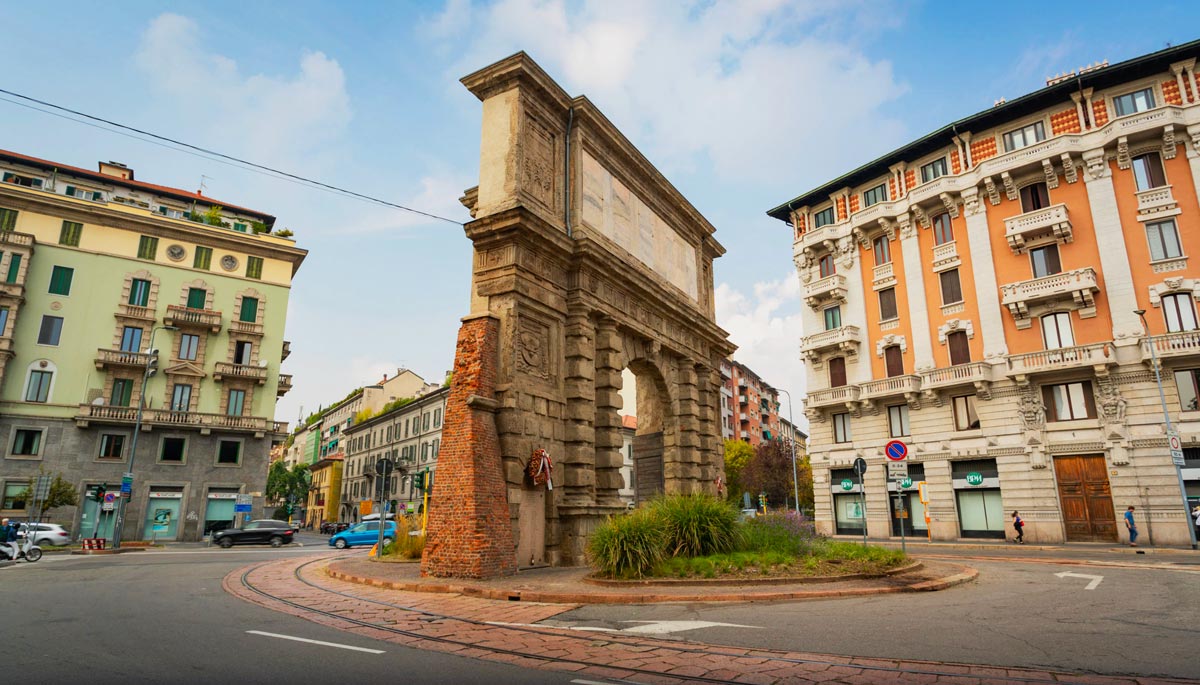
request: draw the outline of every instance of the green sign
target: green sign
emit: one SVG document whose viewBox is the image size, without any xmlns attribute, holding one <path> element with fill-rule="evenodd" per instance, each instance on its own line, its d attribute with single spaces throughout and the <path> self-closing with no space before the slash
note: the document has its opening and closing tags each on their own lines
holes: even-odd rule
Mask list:
<svg viewBox="0 0 1200 685">
<path fill-rule="evenodd" d="M 912 487 L 912 482 L 911 478 L 906 477 L 900 481 L 900 486 L 906 489 Z"/>
<path fill-rule="evenodd" d="M 852 480 L 848 479 L 843 479 L 841 482 L 842 489 L 847 491 L 852 490 L 854 485 Z"/>
<path fill-rule="evenodd" d="M 977 472 L 971 472 L 967 474 L 965 479 L 967 484 L 973 486 L 977 486 L 982 484 L 984 479 L 982 475 Z"/>
</svg>

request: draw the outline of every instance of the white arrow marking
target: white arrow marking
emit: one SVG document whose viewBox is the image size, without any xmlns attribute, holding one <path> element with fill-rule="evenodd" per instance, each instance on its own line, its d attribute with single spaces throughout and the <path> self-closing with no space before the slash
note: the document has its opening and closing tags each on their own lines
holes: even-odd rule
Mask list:
<svg viewBox="0 0 1200 685">
<path fill-rule="evenodd" d="M 1104 576 L 1080 574 L 1065 571 L 1054 574 L 1054 575 L 1060 578 L 1071 577 L 1087 579 L 1091 580 L 1084 589 L 1087 590 L 1094 590 L 1102 581 Z"/>
<path fill-rule="evenodd" d="M 656 635 L 713 627 L 759 628 L 755 626 L 704 621 L 621 621 L 625 623 L 638 623 L 642 625 L 624 629 L 620 632 Z"/>
</svg>

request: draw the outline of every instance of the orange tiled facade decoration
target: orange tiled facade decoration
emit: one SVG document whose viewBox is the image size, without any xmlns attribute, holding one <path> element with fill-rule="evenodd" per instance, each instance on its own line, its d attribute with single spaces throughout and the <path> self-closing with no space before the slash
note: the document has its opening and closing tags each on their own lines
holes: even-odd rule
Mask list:
<svg viewBox="0 0 1200 685">
<path fill-rule="evenodd" d="M 1097 127 L 1106 125 L 1109 120 L 1106 102 L 1102 99 L 1093 101 L 1093 115 L 1094 125 Z"/>
<path fill-rule="evenodd" d="M 914 170 L 907 170 L 905 174 L 905 184 L 907 189 L 910 190 L 916 187 L 916 174 Z"/>
<path fill-rule="evenodd" d="M 951 151 L 950 155 L 951 163 L 951 170 L 953 174 L 958 174 L 962 172 L 960 154 L 957 149 Z"/>
<path fill-rule="evenodd" d="M 1076 108 L 1071 108 L 1052 115 L 1050 119 L 1052 135 L 1058 135 L 1066 133 L 1079 133 L 1081 129 L 1078 112 Z"/>
<path fill-rule="evenodd" d="M 1163 81 L 1161 85 L 1164 100 L 1167 104 L 1176 105 L 1182 105 L 1183 101 L 1180 94 L 1179 85 L 1176 80 L 1172 79 L 1171 80 Z"/>
<path fill-rule="evenodd" d="M 899 195 L 895 177 L 891 176 L 888 181 L 889 199 L 896 199 Z"/>
<path fill-rule="evenodd" d="M 858 194 L 853 194 L 850 197 L 849 205 L 850 203 L 850 213 L 852 214 L 860 210 L 860 199 Z"/>
<path fill-rule="evenodd" d="M 977 165 L 981 162 L 993 157 L 997 154 L 997 147 L 995 135 L 977 139 L 971 143 L 971 159 L 972 163 Z"/>
<path fill-rule="evenodd" d="M 845 219 L 847 215 L 846 210 L 846 202 L 845 198 L 840 196 L 836 201 L 836 208 L 837 217 L 839 221 Z"/>
</svg>

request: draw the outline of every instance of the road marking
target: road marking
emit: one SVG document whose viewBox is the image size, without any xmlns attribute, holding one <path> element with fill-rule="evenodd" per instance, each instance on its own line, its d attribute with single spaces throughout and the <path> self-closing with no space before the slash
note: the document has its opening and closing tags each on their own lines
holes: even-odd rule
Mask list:
<svg viewBox="0 0 1200 685">
<path fill-rule="evenodd" d="M 714 627 L 760 628 L 755 626 L 705 621 L 621 621 L 625 623 L 645 624 L 624 629 L 620 632 L 643 634 L 658 635 Z"/>
<path fill-rule="evenodd" d="M 595 681 L 580 679 L 575 679 L 570 681 L 570 683 L 578 685 L 616 685 L 612 682 L 600 681 Z"/>
<path fill-rule="evenodd" d="M 1053 574 L 1059 578 L 1072 577 L 1086 579 L 1090 579 L 1090 583 L 1083 589 L 1088 590 L 1094 590 L 1102 581 L 1104 577 L 1097 575 L 1078 574 L 1064 571 L 1064 572 Z"/>
<path fill-rule="evenodd" d="M 248 630 L 247 633 L 257 635 L 307 643 L 350 650 L 375 654 L 380 654 L 385 653 L 384 650 L 379 650 L 348 645 L 285 635 L 253 630 Z"/>
</svg>

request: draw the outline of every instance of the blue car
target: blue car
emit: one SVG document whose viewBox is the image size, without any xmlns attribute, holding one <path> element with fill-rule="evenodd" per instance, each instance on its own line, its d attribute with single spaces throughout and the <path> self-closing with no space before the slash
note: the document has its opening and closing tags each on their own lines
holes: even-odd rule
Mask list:
<svg viewBox="0 0 1200 685">
<path fill-rule="evenodd" d="M 330 537 L 329 545 L 340 549 L 344 549 L 356 545 L 372 545 L 377 543 L 379 539 L 380 521 L 367 521 L 355 525 Z M 390 543 L 395 536 L 396 526 L 394 521 L 388 521 L 384 533 L 384 545 Z"/>
</svg>

